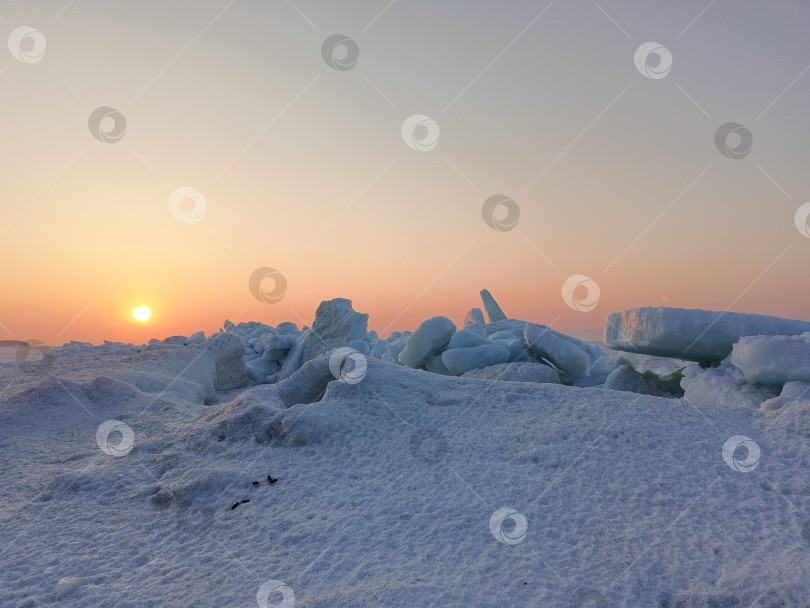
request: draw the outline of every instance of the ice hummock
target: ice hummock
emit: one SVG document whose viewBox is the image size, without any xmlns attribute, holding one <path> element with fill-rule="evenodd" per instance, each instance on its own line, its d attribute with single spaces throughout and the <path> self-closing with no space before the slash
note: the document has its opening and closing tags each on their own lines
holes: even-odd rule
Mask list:
<svg viewBox="0 0 810 608">
<path fill-rule="evenodd" d="M 604 606 L 806 606 L 810 600 L 805 558 L 810 538 L 810 495 L 805 472 L 810 464 L 807 383 L 788 383 L 766 410 L 739 404 L 696 403 L 601 388 L 580 388 L 536 381 L 552 377 L 548 363 L 491 366 L 455 379 L 371 357 L 361 383 L 342 382 L 330 371 L 330 354 L 318 354 L 280 382 L 217 390 L 239 376 L 238 354 L 229 345 L 238 334 L 285 335 L 280 329 L 233 325 L 210 347 L 180 344 L 76 346 L 56 351 L 49 370 L 21 370 L 16 363 L 0 365 L 0 457 L 3 491 L 0 495 L 0 586 L 6 606 L 254 606 L 267 581 L 278 581 L 295 594 L 295 605 L 313 608 L 397 606 L 582 606 L 585 601 Z M 100 449 L 98 429 L 112 419 L 132 430 L 132 449 L 117 457 Z M 745 472 L 732 468 L 749 457 L 723 453 L 729 439 L 741 437 L 758 451 L 759 465 Z M 504 507 L 527 522 L 516 544 L 492 520 Z M 520 338 L 503 322 L 486 335 L 493 342 Z M 309 329 L 294 328 L 295 344 Z M 615 355 L 600 373 L 621 361 Z"/>
</svg>

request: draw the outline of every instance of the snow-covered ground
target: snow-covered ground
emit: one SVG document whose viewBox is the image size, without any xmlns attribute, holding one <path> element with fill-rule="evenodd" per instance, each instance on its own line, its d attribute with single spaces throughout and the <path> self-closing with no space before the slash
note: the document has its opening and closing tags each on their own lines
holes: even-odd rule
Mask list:
<svg viewBox="0 0 810 608">
<path fill-rule="evenodd" d="M 4 606 L 249 606 L 272 607 L 447 606 L 807 607 L 810 603 L 810 404 L 800 382 L 757 395 L 770 401 L 712 404 L 605 389 L 475 378 L 456 378 L 366 357 L 359 375 L 328 368 L 334 357 L 318 355 L 283 382 L 228 388 L 239 372 L 230 343 L 214 345 L 110 345 L 61 349 L 41 362 L 0 364 L 0 539 L 0 603 Z"/>
</svg>

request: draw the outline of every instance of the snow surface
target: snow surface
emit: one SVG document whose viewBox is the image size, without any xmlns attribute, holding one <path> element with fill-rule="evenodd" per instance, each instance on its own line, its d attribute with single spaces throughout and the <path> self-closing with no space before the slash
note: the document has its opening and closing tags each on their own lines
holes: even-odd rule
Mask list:
<svg viewBox="0 0 810 608">
<path fill-rule="evenodd" d="M 47 363 L 23 368 L 15 362 L 0 365 L 0 473 L 2 477 L 0 584 L 3 606 L 211 606 L 309 607 L 416 606 L 805 607 L 810 603 L 810 399 L 792 383 L 776 407 L 759 409 L 747 403 L 703 404 L 597 388 L 449 377 L 369 358 L 359 381 L 342 367 L 348 354 L 316 356 L 282 382 L 216 391 L 240 374 L 227 338 L 213 338 L 216 348 L 160 343 L 145 347 L 109 344 L 58 349 Z"/>
</svg>

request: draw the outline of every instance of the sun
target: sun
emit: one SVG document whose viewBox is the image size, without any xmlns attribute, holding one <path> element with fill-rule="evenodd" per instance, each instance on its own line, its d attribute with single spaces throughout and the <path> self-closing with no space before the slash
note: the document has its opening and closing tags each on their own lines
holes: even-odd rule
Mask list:
<svg viewBox="0 0 810 608">
<path fill-rule="evenodd" d="M 151 309 L 147 306 L 139 306 L 132 311 L 132 315 L 137 321 L 146 323 L 150 319 L 151 315 Z"/>
</svg>

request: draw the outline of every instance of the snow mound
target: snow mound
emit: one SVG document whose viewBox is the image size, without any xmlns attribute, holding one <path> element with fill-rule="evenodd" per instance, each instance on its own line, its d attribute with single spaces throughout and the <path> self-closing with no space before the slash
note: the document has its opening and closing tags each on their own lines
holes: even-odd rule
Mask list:
<svg viewBox="0 0 810 608">
<path fill-rule="evenodd" d="M 7 545 L 0 558 L 0 584 L 6 605 L 127 606 L 253 606 L 266 581 L 281 581 L 294 593 L 296 605 L 316 608 L 382 606 L 621 606 L 806 606 L 810 599 L 804 556 L 810 545 L 810 482 L 800 472 L 810 465 L 810 400 L 799 398 L 806 387 L 790 382 L 782 392 L 786 402 L 778 409 L 717 406 L 608 390 L 519 381 L 493 382 L 494 373 L 529 369 L 529 364 L 501 365 L 458 379 L 370 358 L 361 382 L 330 380 L 319 402 L 287 404 L 280 393 L 329 379 L 308 370 L 328 370 L 329 353 L 307 362 L 284 382 L 216 392 L 209 407 L 167 392 L 151 394 L 121 383 L 116 374 L 156 374 L 161 363 L 178 373 L 198 354 L 213 386 L 217 368 L 209 352 L 163 343 L 140 353 L 133 347 L 82 347 L 56 356 L 52 376 L 32 381 L 0 396 L 0 453 L 5 490 L 0 496 L 0 531 Z M 97 445 L 98 426 L 111 418 L 131 427 L 135 446 L 116 457 Z M 740 439 L 760 456 L 753 464 L 733 449 Z M 1 367 L 2 386 L 16 382 L 13 366 Z"/>
</svg>

